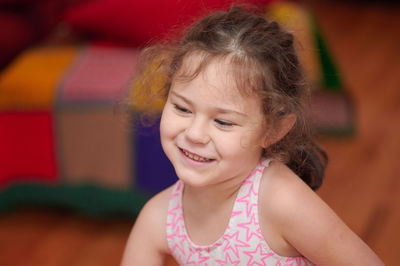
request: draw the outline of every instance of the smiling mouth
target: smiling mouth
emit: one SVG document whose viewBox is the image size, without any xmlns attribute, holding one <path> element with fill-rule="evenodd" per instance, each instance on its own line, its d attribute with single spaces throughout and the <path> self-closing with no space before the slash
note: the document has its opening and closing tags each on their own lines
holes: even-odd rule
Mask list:
<svg viewBox="0 0 400 266">
<path fill-rule="evenodd" d="M 192 160 L 199 162 L 210 162 L 215 160 L 213 159 L 211 159 L 199 156 L 199 155 L 191 153 L 186 150 L 180 148 L 180 150 L 184 155 Z"/>
</svg>

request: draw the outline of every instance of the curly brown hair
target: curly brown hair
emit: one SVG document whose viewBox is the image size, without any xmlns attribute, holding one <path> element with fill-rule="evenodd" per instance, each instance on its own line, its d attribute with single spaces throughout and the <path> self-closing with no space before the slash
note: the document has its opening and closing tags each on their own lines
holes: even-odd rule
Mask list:
<svg viewBox="0 0 400 266">
<path fill-rule="evenodd" d="M 270 130 L 289 114 L 296 115 L 296 121 L 292 129 L 280 140 L 264 150 L 264 156 L 273 157 L 282 161 L 314 190 L 321 186 L 327 162 L 327 155 L 315 142 L 309 123 L 307 108 L 309 97 L 309 90 L 294 45 L 294 37 L 274 21 L 270 21 L 263 16 L 252 12 L 248 12 L 237 6 L 232 6 L 228 12 L 217 11 L 195 23 L 177 43 L 171 42 L 149 46 L 143 50 L 141 57 L 138 77 L 141 77 L 141 88 L 153 88 L 152 95 L 159 97 L 166 97 L 173 81 L 179 70 L 179 78 L 193 79 L 213 60 L 227 58 L 232 66 L 232 75 L 240 92 L 244 94 L 255 94 L 260 98 L 262 105 L 262 111 L 265 115 L 266 130 Z M 193 72 L 182 71 L 181 67 L 184 59 L 194 53 L 200 53 L 202 57 L 201 62 Z M 160 75 L 164 77 L 157 93 L 154 93 L 154 84 L 150 85 L 157 75 L 159 80 Z"/>
</svg>

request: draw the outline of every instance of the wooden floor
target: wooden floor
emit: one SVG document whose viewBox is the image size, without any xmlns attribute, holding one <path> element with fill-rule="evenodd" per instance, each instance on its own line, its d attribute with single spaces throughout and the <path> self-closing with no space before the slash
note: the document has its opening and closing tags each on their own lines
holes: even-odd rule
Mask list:
<svg viewBox="0 0 400 266">
<path fill-rule="evenodd" d="M 318 193 L 356 233 L 360 235 L 377 253 L 387 265 L 400 265 L 400 165 L 399 160 L 400 154 L 400 8 L 375 4 L 347 4 L 343 1 L 328 3 L 320 1 L 311 4 L 318 18 L 328 43 L 341 71 L 341 75 L 354 102 L 356 112 L 357 130 L 356 136 L 351 138 L 330 138 L 321 139 L 321 143 L 331 156 L 325 183 Z M 9 266 L 79 266 L 106 266 L 119 264 L 125 243 L 133 221 L 120 219 L 106 220 L 90 218 L 60 211 L 45 211 L 22 210 L 11 213 L 0 214 L 0 265 Z"/>
</svg>

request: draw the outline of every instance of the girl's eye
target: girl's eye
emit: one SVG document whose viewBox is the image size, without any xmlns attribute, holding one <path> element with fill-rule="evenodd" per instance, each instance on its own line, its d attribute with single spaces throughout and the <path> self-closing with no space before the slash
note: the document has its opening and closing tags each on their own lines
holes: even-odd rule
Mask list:
<svg viewBox="0 0 400 266">
<path fill-rule="evenodd" d="M 174 104 L 174 108 L 180 112 L 183 113 L 189 113 L 191 112 L 187 109 L 180 106 L 176 104 Z"/>
<path fill-rule="evenodd" d="M 223 120 L 215 119 L 215 121 L 219 126 L 226 127 L 231 127 L 235 125 L 234 123 L 228 122 Z"/>
</svg>

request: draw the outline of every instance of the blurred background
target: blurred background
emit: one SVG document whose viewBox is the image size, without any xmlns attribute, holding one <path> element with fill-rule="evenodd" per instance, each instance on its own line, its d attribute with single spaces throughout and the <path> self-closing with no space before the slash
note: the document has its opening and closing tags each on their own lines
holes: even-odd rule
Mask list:
<svg viewBox="0 0 400 266">
<path fill-rule="evenodd" d="M 145 112 L 144 99 L 132 92 L 140 90 L 144 76 L 134 79 L 138 54 L 145 45 L 178 34 L 180 28 L 211 10 L 229 7 L 231 0 L 175 1 L 87 0 L 0 0 L 0 265 L 118 265 L 130 230 L 136 215 L 149 197 L 174 182 L 177 178 L 160 148 L 157 121 L 149 126 L 140 123 Z M 399 265 L 400 184 L 397 159 L 400 153 L 400 57 L 398 51 L 400 43 L 400 5 L 393 1 L 316 1 L 250 0 L 246 1 L 263 9 L 267 16 L 277 20 L 295 34 L 299 41 L 297 47 L 311 85 L 312 95 L 311 111 L 319 142 L 326 150 L 330 158 L 325 181 L 318 193 L 355 232 L 389 265 Z M 151 111 L 160 112 L 163 103 L 153 103 Z M 115 104 L 126 98 L 134 105 Z M 155 170 L 150 161 L 155 159 L 159 167 Z"/>
</svg>

